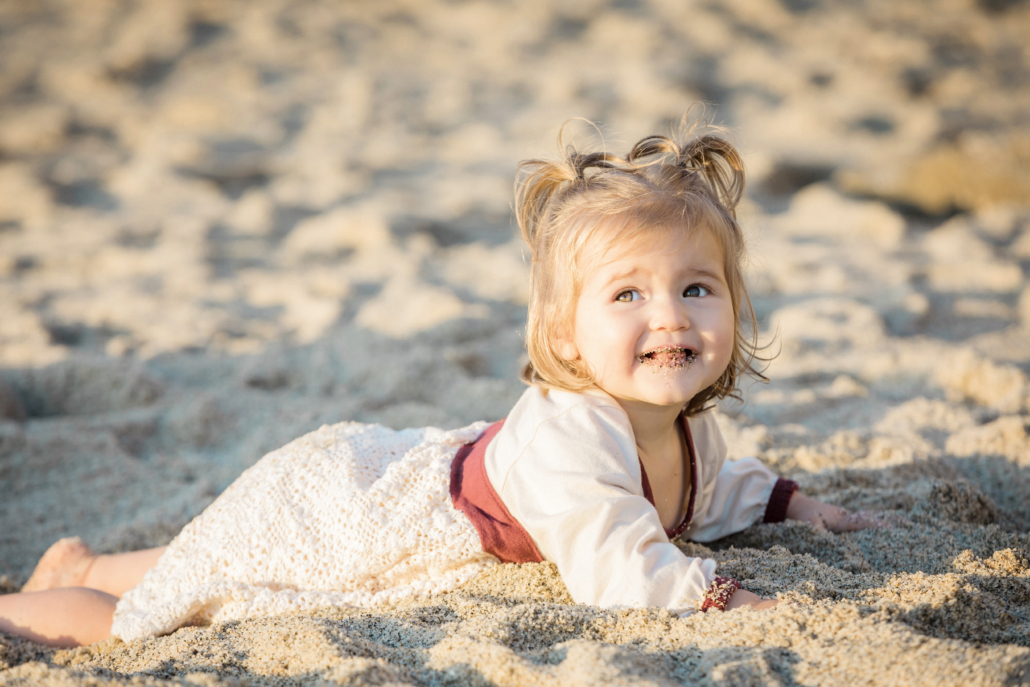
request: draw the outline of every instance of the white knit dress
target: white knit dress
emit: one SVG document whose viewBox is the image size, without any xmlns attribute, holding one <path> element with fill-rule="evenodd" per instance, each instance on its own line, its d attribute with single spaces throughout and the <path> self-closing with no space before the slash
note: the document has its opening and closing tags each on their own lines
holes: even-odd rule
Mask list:
<svg viewBox="0 0 1030 687">
<path fill-rule="evenodd" d="M 174 539 L 153 569 L 118 602 L 111 633 L 126 641 L 170 632 L 182 626 L 347 605 L 365 607 L 455 588 L 497 560 L 482 550 L 478 533 L 465 516 L 453 507 L 449 492 L 451 463 L 459 447 L 475 440 L 488 424 L 481 422 L 453 431 L 425 428 L 396 431 L 377 425 L 342 423 L 318 429 L 265 456 L 241 476 Z"/>
</svg>

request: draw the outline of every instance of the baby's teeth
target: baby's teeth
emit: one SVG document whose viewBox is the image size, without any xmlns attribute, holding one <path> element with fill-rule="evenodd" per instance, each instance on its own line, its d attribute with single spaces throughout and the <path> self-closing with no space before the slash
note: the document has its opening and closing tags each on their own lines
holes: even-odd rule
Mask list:
<svg viewBox="0 0 1030 687">
<path fill-rule="evenodd" d="M 696 360 L 696 354 L 689 349 L 677 347 L 662 347 L 664 348 L 655 349 L 639 356 L 638 359 L 641 364 L 646 365 L 655 369 L 680 369 L 689 365 Z"/>
</svg>

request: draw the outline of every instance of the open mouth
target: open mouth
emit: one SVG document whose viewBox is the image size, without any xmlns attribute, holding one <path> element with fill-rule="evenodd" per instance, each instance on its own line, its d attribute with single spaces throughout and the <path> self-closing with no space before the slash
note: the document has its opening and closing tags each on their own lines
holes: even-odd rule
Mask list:
<svg viewBox="0 0 1030 687">
<path fill-rule="evenodd" d="M 645 352 L 637 356 L 637 360 L 643 365 L 651 367 L 657 370 L 662 369 L 668 370 L 685 368 L 694 362 L 697 358 L 697 353 L 689 348 L 677 346 L 662 346 Z"/>
</svg>

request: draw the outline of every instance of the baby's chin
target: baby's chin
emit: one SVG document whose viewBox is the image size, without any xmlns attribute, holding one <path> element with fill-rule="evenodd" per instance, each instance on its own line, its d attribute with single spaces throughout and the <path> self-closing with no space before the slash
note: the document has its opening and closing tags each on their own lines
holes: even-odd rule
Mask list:
<svg viewBox="0 0 1030 687">
<path fill-rule="evenodd" d="M 636 401 L 658 406 L 682 408 L 698 393 L 705 387 L 700 388 L 686 380 L 664 380 L 659 378 L 650 380 L 643 380 L 634 396 Z"/>
<path fill-rule="evenodd" d="M 689 403 L 695 394 L 671 394 L 663 396 L 652 396 L 646 400 L 653 405 L 671 408 L 676 408 L 681 409 Z"/>
</svg>

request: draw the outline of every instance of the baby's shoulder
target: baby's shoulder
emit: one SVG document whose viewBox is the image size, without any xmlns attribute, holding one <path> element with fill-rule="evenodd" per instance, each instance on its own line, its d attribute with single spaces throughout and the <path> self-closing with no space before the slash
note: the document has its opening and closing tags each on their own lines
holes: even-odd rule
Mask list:
<svg viewBox="0 0 1030 687">
<path fill-rule="evenodd" d="M 727 446 L 718 422 L 716 412 L 713 408 L 687 418 L 691 438 L 697 459 L 706 464 L 718 463 L 720 465 L 725 460 L 727 453 Z"/>
<path fill-rule="evenodd" d="M 700 434 L 721 436 L 721 431 L 717 417 L 717 410 L 710 408 L 699 413 L 687 417 L 687 421 L 692 434 Z"/>
<path fill-rule="evenodd" d="M 542 433 L 549 436 L 568 436 L 582 440 L 589 440 L 591 435 L 599 431 L 609 431 L 613 426 L 617 431 L 630 430 L 629 420 L 621 406 L 607 394 L 599 390 L 589 390 L 578 392 L 555 390 L 544 391 L 532 386 L 524 393 L 507 418 L 505 426 L 509 434 L 524 443 L 530 443 L 540 439 Z"/>
<path fill-rule="evenodd" d="M 532 386 L 524 393 L 487 449 L 486 462 L 489 473 L 504 474 L 517 463 L 544 462 L 553 466 L 573 457 L 581 464 L 611 461 L 622 462 L 636 455 L 635 443 L 628 417 L 615 400 L 602 391 L 573 392 L 554 390 L 545 393 Z"/>
</svg>

